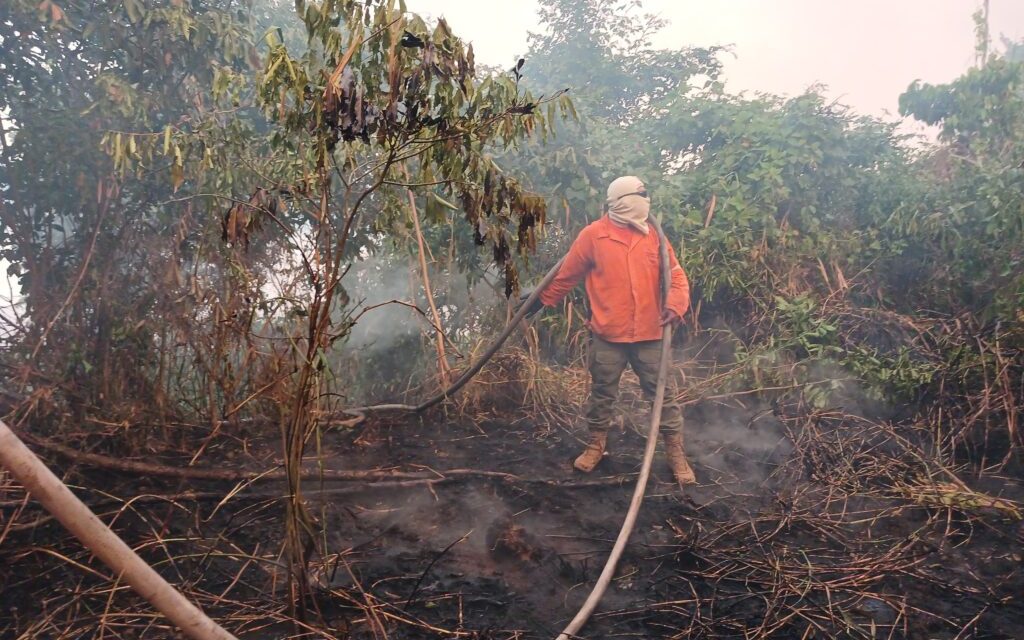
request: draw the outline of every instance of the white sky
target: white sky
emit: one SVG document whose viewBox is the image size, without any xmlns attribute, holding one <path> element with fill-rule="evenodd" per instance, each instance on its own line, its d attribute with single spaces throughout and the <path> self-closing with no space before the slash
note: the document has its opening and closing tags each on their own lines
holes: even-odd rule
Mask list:
<svg viewBox="0 0 1024 640">
<path fill-rule="evenodd" d="M 948 81 L 958 76 L 974 62 L 974 26 L 972 16 L 982 2 L 977 0 L 644 0 L 644 10 L 667 18 L 671 23 L 656 37 L 656 45 L 667 48 L 687 46 L 732 45 L 734 56 L 724 56 L 726 85 L 732 91 L 762 91 L 790 95 L 798 94 L 816 82 L 827 85 L 827 95 L 855 108 L 858 112 L 880 116 L 897 114 L 897 98 L 915 78 L 934 83 Z M 473 42 L 478 59 L 489 64 L 511 65 L 527 49 L 527 31 L 538 31 L 536 0 L 493 2 L 482 0 L 406 0 L 410 10 L 435 17 L 444 15 L 457 34 Z M 1015 41 L 1024 38 L 1024 0 L 990 0 L 990 22 L 994 43 L 998 46 L 1001 34 Z"/>
</svg>

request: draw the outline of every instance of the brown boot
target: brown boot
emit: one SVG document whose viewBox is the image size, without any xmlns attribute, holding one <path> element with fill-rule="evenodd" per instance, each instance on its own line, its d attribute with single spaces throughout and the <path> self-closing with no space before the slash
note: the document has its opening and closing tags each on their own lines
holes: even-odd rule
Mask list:
<svg viewBox="0 0 1024 640">
<path fill-rule="evenodd" d="M 590 435 L 590 441 L 586 448 L 580 456 L 575 459 L 574 464 L 574 468 L 584 473 L 590 473 L 597 465 L 601 460 L 605 452 L 607 440 L 607 432 L 601 431 L 592 431 Z"/>
<path fill-rule="evenodd" d="M 682 435 L 678 433 L 669 433 L 664 435 L 664 441 L 668 463 L 677 482 L 681 485 L 692 484 L 696 482 L 696 478 L 694 472 L 687 461 L 683 446 L 683 442 Z"/>
</svg>

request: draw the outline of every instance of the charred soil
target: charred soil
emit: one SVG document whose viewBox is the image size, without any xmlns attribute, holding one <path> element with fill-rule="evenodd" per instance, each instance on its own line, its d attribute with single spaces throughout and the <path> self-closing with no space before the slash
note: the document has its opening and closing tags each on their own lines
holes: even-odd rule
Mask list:
<svg viewBox="0 0 1024 640">
<path fill-rule="evenodd" d="M 1020 484 L 1000 475 L 965 478 L 929 452 L 928 441 L 909 429 L 798 405 L 757 411 L 704 404 L 688 410 L 687 445 L 700 484 L 680 491 L 660 454 L 637 528 L 609 592 L 584 634 L 591 638 L 1015 638 L 1024 630 L 1024 564 L 1019 515 Z M 307 613 L 307 637 L 473 638 L 553 638 L 581 604 L 607 556 L 628 504 L 643 445 L 643 435 L 630 428 L 613 431 L 610 454 L 590 477 L 574 474 L 570 465 L 583 433 L 518 421 L 450 421 L 437 413 L 425 421 L 372 421 L 354 429 L 328 432 L 310 469 L 400 469 L 425 475 L 376 483 L 312 479 L 303 486 L 321 531 L 310 563 L 318 597 Z M 286 577 L 279 556 L 282 484 L 275 482 L 230 484 L 132 476 L 82 466 L 72 469 L 77 490 L 147 559 L 244 639 L 297 636 L 285 598 Z M 54 522 L 36 522 L 43 515 L 8 487 L 3 504 L 0 633 L 3 637 L 174 637 L 140 600 L 118 586 Z M 278 455 L 268 441 L 247 443 L 247 456 L 223 464 L 267 469 Z M 508 475 L 453 473 L 449 470 L 501 472 Z M 107 495 L 85 488 L 104 485 Z"/>
</svg>

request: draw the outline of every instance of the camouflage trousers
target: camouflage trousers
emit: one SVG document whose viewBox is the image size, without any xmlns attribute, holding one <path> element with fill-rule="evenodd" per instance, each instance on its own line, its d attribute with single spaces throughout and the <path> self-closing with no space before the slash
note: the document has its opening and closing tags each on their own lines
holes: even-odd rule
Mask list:
<svg viewBox="0 0 1024 640">
<path fill-rule="evenodd" d="M 656 391 L 662 344 L 661 340 L 627 343 L 615 343 L 606 341 L 592 334 L 588 358 L 588 364 L 591 377 L 591 393 L 586 405 L 586 422 L 590 430 L 600 432 L 608 430 L 615 411 L 615 403 L 618 397 L 620 379 L 628 364 L 637 375 L 645 397 L 653 402 Z M 669 375 L 661 417 L 660 430 L 662 434 L 680 433 L 683 425 L 682 410 L 675 400 L 676 394 L 675 377 Z"/>
</svg>

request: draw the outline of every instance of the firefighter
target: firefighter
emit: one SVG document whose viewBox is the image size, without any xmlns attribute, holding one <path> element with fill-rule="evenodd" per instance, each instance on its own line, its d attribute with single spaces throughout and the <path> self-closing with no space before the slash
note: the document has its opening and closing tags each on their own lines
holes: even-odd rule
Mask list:
<svg viewBox="0 0 1024 640">
<path fill-rule="evenodd" d="M 668 252 L 671 268 L 671 283 L 667 301 L 661 305 L 659 235 L 648 222 L 650 198 L 644 183 L 634 175 L 616 178 L 608 187 L 604 216 L 580 231 L 555 279 L 543 291 L 530 310 L 531 314 L 559 302 L 583 279 L 591 310 L 589 325 L 591 336 L 588 363 L 592 385 L 586 408 L 586 419 L 590 438 L 587 447 L 574 461 L 574 468 L 585 473 L 591 472 L 604 456 L 621 377 L 628 364 L 636 374 L 645 396 L 653 400 L 659 371 L 662 327 L 667 324 L 678 326 L 689 305 L 689 282 L 669 243 Z M 676 399 L 674 380 L 670 376 L 661 418 L 660 430 L 663 436 L 669 465 L 679 485 L 695 483 L 695 475 L 686 458 L 683 446 L 683 416 Z"/>
</svg>

